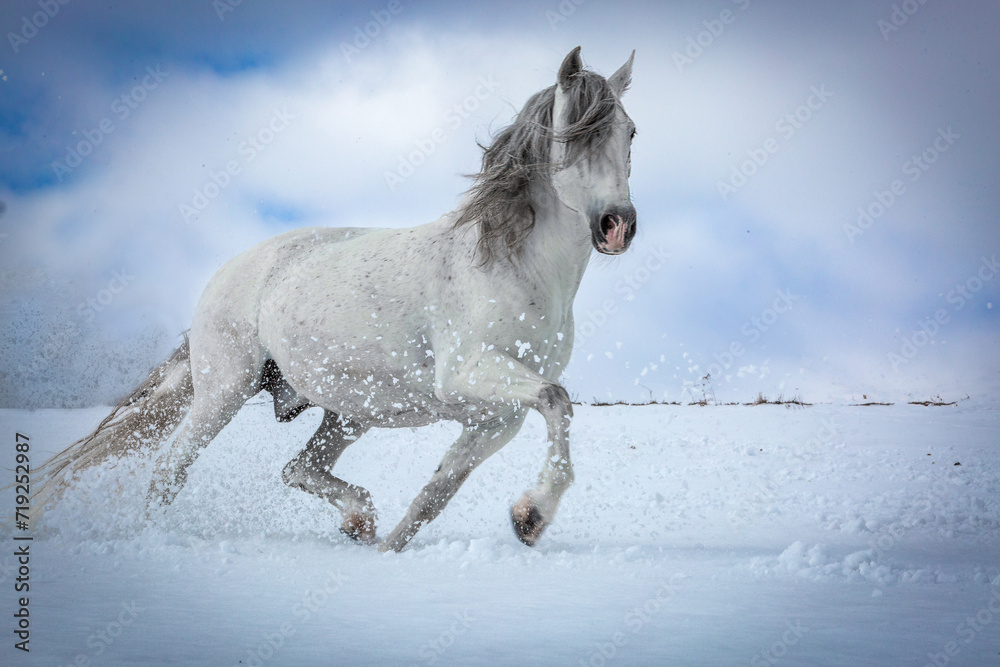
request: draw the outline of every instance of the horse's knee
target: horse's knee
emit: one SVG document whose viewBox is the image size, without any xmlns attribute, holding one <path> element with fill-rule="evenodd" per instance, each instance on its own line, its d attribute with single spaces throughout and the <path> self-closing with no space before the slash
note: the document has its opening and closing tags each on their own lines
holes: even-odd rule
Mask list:
<svg viewBox="0 0 1000 667">
<path fill-rule="evenodd" d="M 547 384 L 540 390 L 537 408 L 546 421 L 549 439 L 554 442 L 563 441 L 568 435 L 571 418 L 573 414 L 572 402 L 567 392 L 562 386 L 555 384 Z"/>
<path fill-rule="evenodd" d="M 548 384 L 543 387 L 539 393 L 539 409 L 544 413 L 555 413 L 567 417 L 573 417 L 573 411 L 571 398 L 565 388 L 557 384 Z"/>
<path fill-rule="evenodd" d="M 310 463 L 307 449 L 286 464 L 282 470 L 281 477 L 284 483 L 290 487 L 312 492 L 306 483 L 307 479 L 312 475 L 321 476 L 328 475 L 327 471 Z"/>
</svg>

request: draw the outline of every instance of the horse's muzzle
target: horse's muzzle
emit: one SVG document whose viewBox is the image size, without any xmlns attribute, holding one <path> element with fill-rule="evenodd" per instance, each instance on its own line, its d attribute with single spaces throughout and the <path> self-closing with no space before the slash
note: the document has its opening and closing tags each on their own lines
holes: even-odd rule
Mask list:
<svg viewBox="0 0 1000 667">
<path fill-rule="evenodd" d="M 637 215 L 634 206 L 630 204 L 623 206 L 617 206 L 607 210 L 598 216 L 594 216 L 591 223 L 593 244 L 596 250 L 602 254 L 617 255 L 624 253 L 628 248 L 636 232 L 636 224 Z"/>
</svg>

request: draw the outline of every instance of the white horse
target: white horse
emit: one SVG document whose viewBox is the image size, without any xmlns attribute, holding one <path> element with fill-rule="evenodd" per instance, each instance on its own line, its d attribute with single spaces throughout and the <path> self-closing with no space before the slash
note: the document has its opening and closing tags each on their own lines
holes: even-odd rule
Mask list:
<svg viewBox="0 0 1000 667">
<path fill-rule="evenodd" d="M 158 457 L 148 497 L 150 506 L 169 505 L 185 484 L 189 466 L 250 398 L 265 389 L 273 395 L 276 418 L 287 422 L 312 405 L 324 409 L 323 422 L 304 448 L 282 471 L 284 482 L 327 500 L 342 512 L 342 531 L 364 543 L 375 543 L 376 513 L 368 491 L 330 473 L 344 449 L 372 427 L 415 427 L 446 419 L 461 422 L 463 430 L 404 517 L 379 546 L 399 552 L 422 526 L 436 517 L 474 469 L 514 437 L 531 407 L 545 418 L 550 445 L 537 487 L 524 493 L 510 511 L 519 540 L 532 546 L 554 517 L 561 497 L 573 479 L 569 445 L 571 399 L 558 381 L 572 350 L 574 328 L 572 304 L 592 250 L 611 255 L 625 253 L 636 231 L 636 214 L 629 195 L 630 148 L 635 129 L 620 100 L 631 79 L 632 57 L 608 80 L 583 68 L 578 46 L 562 61 L 556 84 L 534 95 L 511 123 L 485 148 L 482 169 L 460 207 L 435 222 L 408 229 L 306 228 L 279 235 L 230 260 L 211 280 L 199 301 L 186 342 L 93 432 L 48 462 L 42 500 L 56 497 L 75 472 L 109 458 L 159 446 L 177 430 L 172 442 Z"/>
</svg>

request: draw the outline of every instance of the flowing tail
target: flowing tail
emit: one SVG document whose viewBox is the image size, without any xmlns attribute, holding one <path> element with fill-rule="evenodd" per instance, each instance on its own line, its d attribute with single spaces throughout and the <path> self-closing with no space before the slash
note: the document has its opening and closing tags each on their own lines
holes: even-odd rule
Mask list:
<svg viewBox="0 0 1000 667">
<path fill-rule="evenodd" d="M 118 404 L 93 432 L 77 441 L 34 470 L 41 475 L 41 485 L 33 496 L 32 524 L 39 519 L 47 504 L 58 499 L 68 487 L 76 474 L 110 459 L 117 459 L 144 449 L 154 449 L 167 440 L 188 413 L 193 399 L 193 389 L 188 338 L 186 334 L 183 344 L 165 361 L 151 371 L 147 379 Z"/>
</svg>

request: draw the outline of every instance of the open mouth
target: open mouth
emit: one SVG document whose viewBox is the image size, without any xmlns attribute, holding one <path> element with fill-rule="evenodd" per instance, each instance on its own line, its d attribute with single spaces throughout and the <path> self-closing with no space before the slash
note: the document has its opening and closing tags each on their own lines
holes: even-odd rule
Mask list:
<svg viewBox="0 0 1000 667">
<path fill-rule="evenodd" d="M 636 227 L 636 216 L 634 208 L 629 208 L 619 213 L 607 213 L 602 216 L 593 232 L 594 247 L 599 253 L 611 255 L 619 255 L 626 251 L 635 233 Z"/>
</svg>

